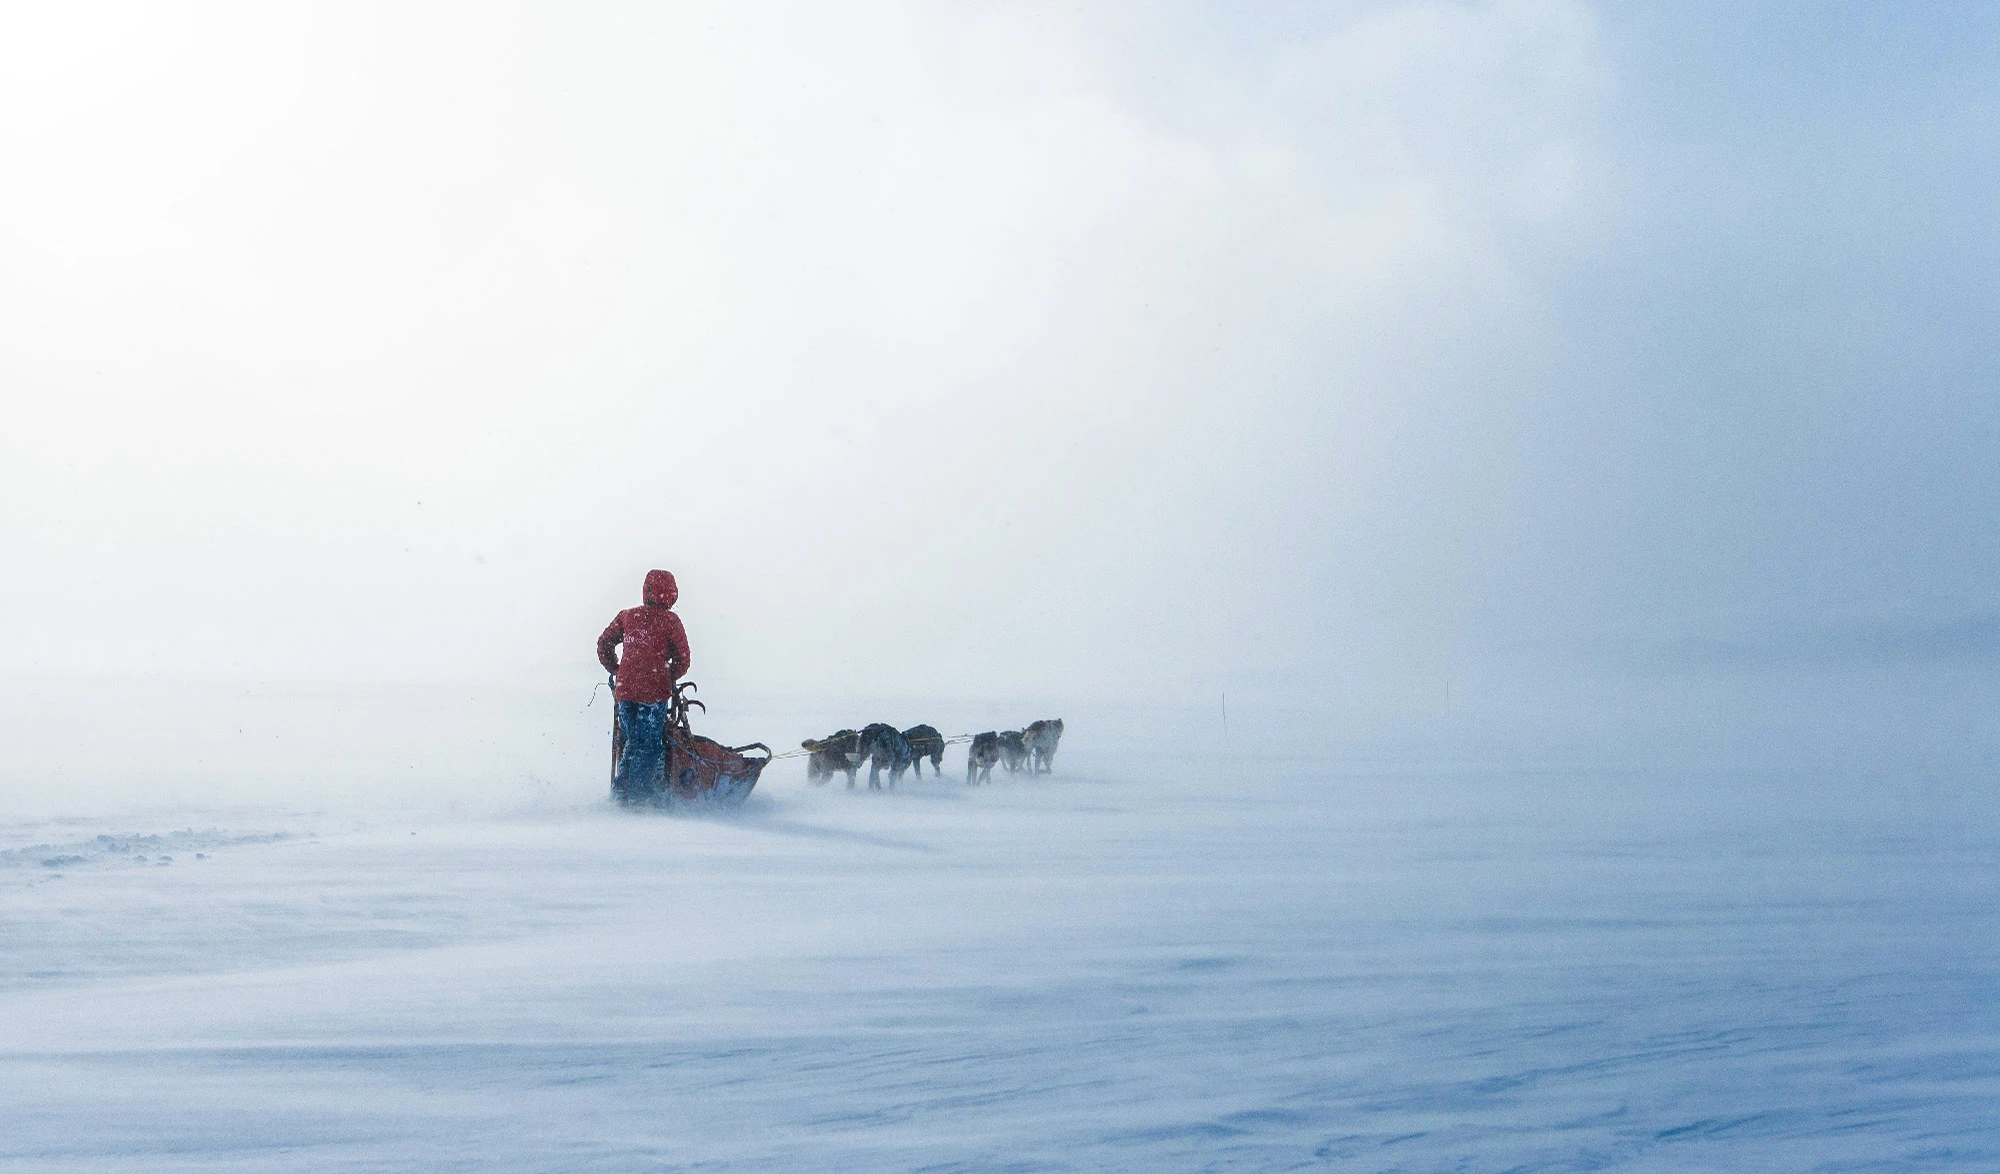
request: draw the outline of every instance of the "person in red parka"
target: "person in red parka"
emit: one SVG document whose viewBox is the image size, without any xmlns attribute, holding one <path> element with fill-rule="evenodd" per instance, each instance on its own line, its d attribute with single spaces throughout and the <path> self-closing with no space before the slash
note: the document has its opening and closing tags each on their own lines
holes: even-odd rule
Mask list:
<svg viewBox="0 0 2000 1174">
<path fill-rule="evenodd" d="M 623 740 L 613 779 L 614 792 L 622 799 L 631 800 L 660 794 L 665 788 L 667 717 L 675 683 L 687 672 L 692 662 L 682 620 L 671 609 L 679 595 L 674 575 L 664 570 L 651 570 L 644 579 L 643 605 L 619 612 L 598 638 L 598 661 L 613 675 L 617 720 Z"/>
</svg>

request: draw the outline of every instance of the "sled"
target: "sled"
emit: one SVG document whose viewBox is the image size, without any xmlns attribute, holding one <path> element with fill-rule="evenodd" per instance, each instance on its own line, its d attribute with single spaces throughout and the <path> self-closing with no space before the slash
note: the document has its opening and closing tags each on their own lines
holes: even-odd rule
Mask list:
<svg viewBox="0 0 2000 1174">
<path fill-rule="evenodd" d="M 616 780 L 617 764 L 623 752 L 624 729 L 614 718 L 612 757 L 612 796 L 625 806 L 680 807 L 739 806 L 748 796 L 773 754 L 763 742 L 731 747 L 692 733 L 689 723 L 690 708 L 707 708 L 701 701 L 685 696 L 698 690 L 694 682 L 681 682 L 675 686 L 665 727 L 666 786 L 659 791 L 621 788 Z M 748 756 L 744 751 L 762 750 L 762 757 Z"/>
</svg>

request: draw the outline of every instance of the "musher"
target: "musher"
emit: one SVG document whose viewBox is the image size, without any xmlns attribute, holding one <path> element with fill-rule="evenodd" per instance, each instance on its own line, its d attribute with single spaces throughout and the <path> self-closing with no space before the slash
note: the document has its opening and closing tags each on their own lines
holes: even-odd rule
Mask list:
<svg viewBox="0 0 2000 1174">
<path fill-rule="evenodd" d="M 664 570 L 651 570 L 644 579 L 644 605 L 620 611 L 599 637 L 597 648 L 600 663 L 613 677 L 616 718 L 623 740 L 613 779 L 614 792 L 623 800 L 656 797 L 666 789 L 666 725 L 675 682 L 687 673 L 691 660 L 683 623 L 671 609 L 679 594 L 673 574 Z M 624 649 L 622 659 L 616 650 L 622 642 Z"/>
</svg>

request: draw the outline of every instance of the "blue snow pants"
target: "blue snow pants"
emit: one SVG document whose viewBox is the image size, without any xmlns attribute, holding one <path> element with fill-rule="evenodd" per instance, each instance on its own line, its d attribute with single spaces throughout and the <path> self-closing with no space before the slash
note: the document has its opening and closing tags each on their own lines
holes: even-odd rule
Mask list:
<svg viewBox="0 0 2000 1174">
<path fill-rule="evenodd" d="M 667 702 L 652 703 L 620 701 L 616 706 L 617 721 L 624 738 L 614 777 L 614 792 L 626 801 L 651 800 L 665 792 L 667 763 L 665 748 L 665 730 L 669 707 Z"/>
</svg>

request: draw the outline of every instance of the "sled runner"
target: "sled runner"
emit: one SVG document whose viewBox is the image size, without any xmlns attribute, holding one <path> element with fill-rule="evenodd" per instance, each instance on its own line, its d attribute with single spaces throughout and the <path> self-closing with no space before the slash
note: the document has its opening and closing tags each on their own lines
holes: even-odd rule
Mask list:
<svg viewBox="0 0 2000 1174">
<path fill-rule="evenodd" d="M 677 807 L 703 805 L 735 806 L 741 804 L 753 789 L 763 768 L 771 761 L 772 752 L 763 742 L 730 747 L 692 733 L 689 723 L 690 708 L 706 708 L 701 701 L 685 696 L 698 688 L 692 681 L 675 684 L 665 726 L 665 787 L 620 786 L 616 769 L 624 748 L 625 732 L 621 723 L 613 721 L 612 776 L 613 797 L 627 806 Z M 744 751 L 763 750 L 763 757 L 745 756 Z"/>
</svg>

